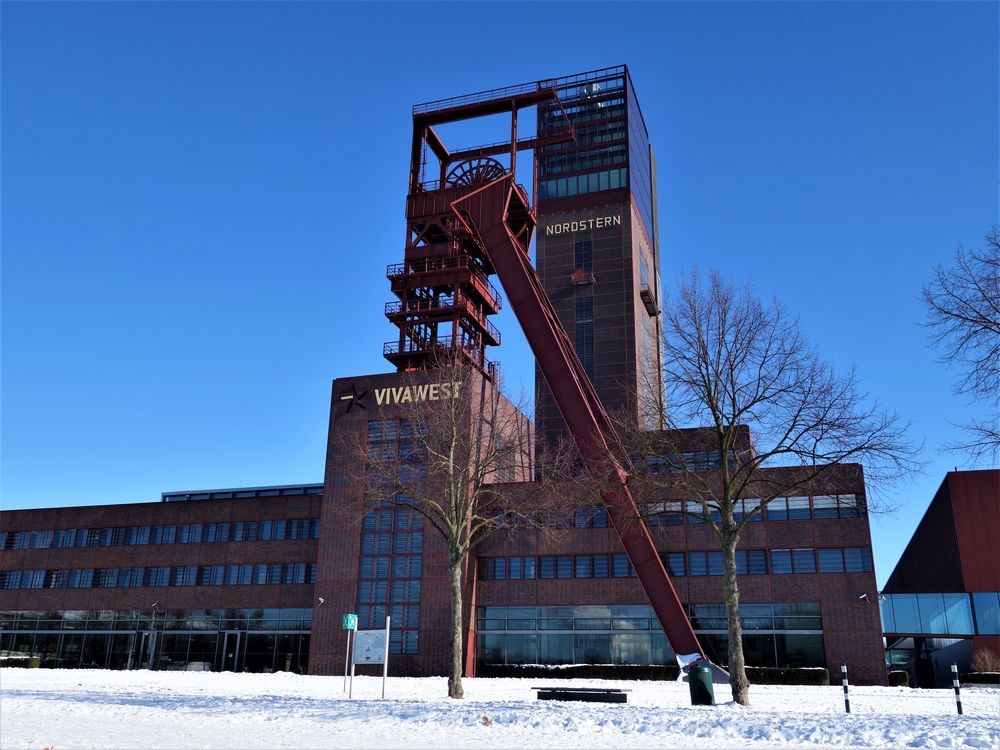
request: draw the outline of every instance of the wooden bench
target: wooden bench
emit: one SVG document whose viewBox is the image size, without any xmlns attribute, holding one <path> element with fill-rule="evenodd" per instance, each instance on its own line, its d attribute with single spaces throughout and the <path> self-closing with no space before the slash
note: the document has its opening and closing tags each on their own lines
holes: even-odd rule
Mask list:
<svg viewBox="0 0 1000 750">
<path fill-rule="evenodd" d="M 631 690 L 595 688 L 563 687 L 533 687 L 532 690 L 537 690 L 537 700 L 583 701 L 592 702 L 627 703 L 627 694 Z"/>
</svg>

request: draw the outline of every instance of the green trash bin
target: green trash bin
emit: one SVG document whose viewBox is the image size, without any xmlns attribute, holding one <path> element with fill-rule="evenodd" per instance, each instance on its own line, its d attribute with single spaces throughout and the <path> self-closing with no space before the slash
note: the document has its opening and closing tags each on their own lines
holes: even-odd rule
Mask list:
<svg viewBox="0 0 1000 750">
<path fill-rule="evenodd" d="M 691 700 L 691 705 L 714 705 L 714 694 L 711 668 L 706 666 L 694 666 L 689 669 L 688 674 L 688 678 Z"/>
</svg>

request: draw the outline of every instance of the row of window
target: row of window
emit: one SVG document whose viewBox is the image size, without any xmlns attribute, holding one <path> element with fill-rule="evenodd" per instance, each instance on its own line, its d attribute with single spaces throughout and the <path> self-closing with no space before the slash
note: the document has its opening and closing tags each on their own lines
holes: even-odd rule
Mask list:
<svg viewBox="0 0 1000 750">
<path fill-rule="evenodd" d="M 645 456 L 635 462 L 641 467 L 645 473 L 674 473 L 686 469 L 690 471 L 712 471 L 721 469 L 721 454 L 717 451 L 687 451 L 676 456 L 668 454 L 653 454 Z M 736 465 L 736 453 L 730 450 L 730 465 Z"/>
<path fill-rule="evenodd" d="M 956 635 L 1000 635 L 1000 594 L 995 592 L 952 593 L 885 594 L 880 597 L 883 632 L 903 634 Z"/>
<path fill-rule="evenodd" d="M 287 563 L 279 564 L 141 567 L 96 569 L 55 569 L 17 570 L 0 572 L 0 589 L 126 588 L 139 587 L 241 585 L 260 584 L 298 584 L 315 582 L 316 563 Z"/>
<path fill-rule="evenodd" d="M 200 492 L 184 492 L 162 493 L 161 497 L 164 502 L 237 499 L 261 497 L 316 495 L 322 495 L 323 485 L 319 484 L 311 484 L 313 485 L 254 488 Z"/>
<path fill-rule="evenodd" d="M 403 419 L 369 420 L 367 439 L 370 444 L 375 442 L 396 440 L 402 438 L 410 438 L 418 436 L 427 436 L 427 426 L 418 420 Z"/>
<path fill-rule="evenodd" d="M 575 152 L 589 145 L 608 143 L 615 141 L 624 141 L 626 134 L 625 123 L 619 120 L 594 123 L 587 125 L 581 125 L 576 128 L 576 140 L 568 141 L 543 147 L 540 151 L 541 158 L 539 163 L 544 164 L 549 157 L 563 151 Z"/>
<path fill-rule="evenodd" d="M 237 522 L 156 525 L 116 527 L 0 532 L 0 549 L 8 550 L 62 548 L 107 547 L 158 544 L 315 539 L 319 537 L 319 518 L 308 519 L 272 520 Z"/>
<path fill-rule="evenodd" d="M 357 586 L 357 601 L 359 605 L 367 604 L 404 603 L 420 603 L 421 580 L 408 580 L 359 580 Z"/>
<path fill-rule="evenodd" d="M 16 611 L 0 610 L 0 631 L 19 630 L 125 630 L 129 631 L 154 629 L 178 630 L 310 630 L 313 610 L 306 608 L 261 608 L 239 609 L 235 609 L 103 610 Z"/>
<path fill-rule="evenodd" d="M 861 517 L 865 511 L 862 499 L 854 494 L 777 497 L 760 509 L 761 500 L 752 498 L 734 501 L 734 521 L 740 522 L 751 513 L 750 522 L 847 518 Z M 658 503 L 649 503 L 644 506 L 644 515 L 647 525 L 652 526 L 691 524 L 703 524 L 704 507 L 699 502 L 691 500 L 672 500 Z M 721 513 L 714 504 L 709 503 L 709 515 L 715 522 L 721 522 Z"/>
<path fill-rule="evenodd" d="M 479 580 L 516 580 L 625 577 L 632 577 L 637 574 L 625 554 L 614 554 L 479 558 L 478 563 Z M 764 575 L 769 574 L 868 572 L 873 570 L 870 549 L 866 547 L 836 548 L 816 548 L 757 550 L 737 550 L 736 565 L 738 575 Z M 686 552 L 661 553 L 661 557 L 671 576 L 710 576 L 724 574 L 722 551 L 690 551 Z"/>
<path fill-rule="evenodd" d="M 624 164 L 627 159 L 625 142 L 603 145 L 585 150 L 581 149 L 575 152 L 568 151 L 555 155 L 546 156 L 540 166 L 542 166 L 541 174 L 546 177 L 574 171 Z"/>
<path fill-rule="evenodd" d="M 477 631 L 513 631 L 536 630 L 542 631 L 603 630 L 658 630 L 659 626 L 652 608 L 647 605 L 585 605 L 579 606 L 536 607 L 526 606 L 504 607 L 489 606 L 477 608 Z M 798 603 L 794 604 L 741 604 L 738 609 L 743 630 L 768 631 L 817 631 L 822 629 L 820 605 L 816 603 Z M 697 631 L 711 632 L 728 630 L 726 605 L 716 604 L 691 604 L 686 607 L 693 628 Z"/>
<path fill-rule="evenodd" d="M 422 555 L 398 555 L 393 557 L 385 556 L 363 556 L 359 558 L 359 570 L 358 579 L 401 578 L 420 578 L 422 574 Z"/>
<path fill-rule="evenodd" d="M 628 167 L 615 168 L 574 176 L 540 180 L 538 184 L 540 200 L 565 197 L 607 190 L 624 188 L 628 186 Z"/>
<path fill-rule="evenodd" d="M 358 629 L 384 629 L 387 614 L 391 619 L 391 629 L 415 629 L 419 627 L 419 605 L 411 604 L 404 605 L 400 604 L 386 605 L 364 605 L 357 607 Z"/>
</svg>

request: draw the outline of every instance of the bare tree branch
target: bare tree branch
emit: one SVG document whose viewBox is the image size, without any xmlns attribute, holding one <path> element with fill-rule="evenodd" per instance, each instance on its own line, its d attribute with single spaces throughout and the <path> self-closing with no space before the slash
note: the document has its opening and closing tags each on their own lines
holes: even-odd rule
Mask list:
<svg viewBox="0 0 1000 750">
<path fill-rule="evenodd" d="M 723 553 L 724 585 L 729 627 L 729 665 L 734 699 L 741 704 L 749 701 L 740 625 L 736 549 L 743 528 L 778 497 L 834 493 L 846 485 L 856 486 L 864 473 L 873 492 L 921 469 L 917 451 L 907 437 L 908 423 L 860 391 L 855 373 L 838 374 L 807 342 L 797 323 L 776 299 L 765 305 L 746 288 L 736 288 L 713 271 L 705 283 L 695 273 L 682 280 L 678 294 L 664 310 L 664 382 L 667 398 L 667 431 L 643 432 L 629 426 L 627 419 L 616 420 L 623 440 L 641 468 L 630 480 L 647 513 L 680 512 L 698 519 L 714 532 Z"/>
<path fill-rule="evenodd" d="M 387 509 L 405 509 L 415 512 L 445 543 L 451 588 L 452 610 L 451 644 L 448 689 L 449 697 L 463 698 L 462 684 L 464 633 L 462 626 L 464 576 L 472 549 L 491 535 L 532 527 L 550 530 L 549 513 L 565 496 L 548 490 L 549 480 L 534 481 L 533 426 L 524 410 L 504 397 L 498 384 L 454 357 L 435 362 L 435 369 L 401 375 L 401 385 L 412 389 L 427 388 L 427 383 L 448 379 L 450 397 L 415 403 L 404 412 L 395 410 L 390 418 L 369 420 L 362 431 L 340 436 L 338 455 L 352 456 L 353 475 L 338 479 L 356 491 L 343 493 L 345 499 L 335 511 L 344 522 L 359 525 L 368 514 Z"/>
<path fill-rule="evenodd" d="M 936 266 L 931 281 L 923 287 L 922 297 L 927 309 L 926 327 L 930 328 L 931 342 L 941 353 L 940 361 L 959 370 L 959 377 L 955 385 L 956 393 L 971 395 L 983 416 L 972 420 L 966 427 L 970 440 L 951 442 L 944 447 L 948 450 L 967 453 L 970 463 L 997 457 L 1000 452 L 1000 230 L 995 226 L 985 237 L 986 248 L 969 250 L 959 244 L 953 267 Z"/>
</svg>

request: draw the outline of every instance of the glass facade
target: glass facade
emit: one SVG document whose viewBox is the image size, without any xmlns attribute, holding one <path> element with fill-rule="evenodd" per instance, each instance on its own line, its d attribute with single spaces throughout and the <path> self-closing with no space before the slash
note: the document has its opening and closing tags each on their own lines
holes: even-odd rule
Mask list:
<svg viewBox="0 0 1000 750">
<path fill-rule="evenodd" d="M 880 600 L 883 632 L 893 634 L 966 635 L 1000 635 L 1000 595 L 996 592 L 983 592 L 967 593 L 950 593 L 882 594 Z"/>
<path fill-rule="evenodd" d="M 418 649 L 420 618 L 420 604 L 423 568 L 424 520 L 422 515 L 410 506 L 417 501 L 397 495 L 387 499 L 376 509 L 366 514 L 362 520 L 356 603 L 359 629 L 380 629 L 385 627 L 386 616 L 390 617 L 391 627 L 389 648 L 391 653 L 416 654 Z M 379 460 L 399 463 L 399 474 L 418 477 L 424 473 L 420 425 L 408 419 L 369 420 L 367 439 L 369 454 Z"/>
<path fill-rule="evenodd" d="M 545 200 L 626 188 L 629 184 L 629 163 L 632 135 L 626 115 L 626 72 L 623 66 L 560 80 L 559 88 L 560 104 L 539 106 L 538 133 L 544 135 L 563 128 L 565 115 L 576 130 L 576 140 L 539 148 L 538 155 L 538 199 Z M 648 153 L 648 138 L 645 147 Z"/>
<path fill-rule="evenodd" d="M 286 671 L 306 673 L 312 613 L 310 609 L 207 609 L 199 610 L 0 611 L 0 655 L 37 656 L 42 667 L 267 672 Z"/>
<path fill-rule="evenodd" d="M 658 665 L 674 663 L 674 654 L 649 605 L 588 605 L 584 606 L 511 607 L 479 606 L 477 614 L 477 657 L 480 663 L 489 665 L 540 664 L 613 664 Z M 740 609 L 747 663 L 752 666 L 825 666 L 820 608 L 819 604 L 744 604 Z M 726 612 L 724 605 L 688 605 L 689 616 L 701 643 L 716 664 L 725 664 L 727 660 Z"/>
</svg>

